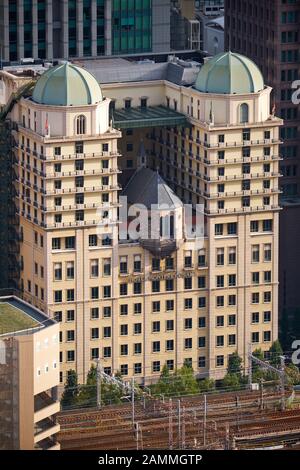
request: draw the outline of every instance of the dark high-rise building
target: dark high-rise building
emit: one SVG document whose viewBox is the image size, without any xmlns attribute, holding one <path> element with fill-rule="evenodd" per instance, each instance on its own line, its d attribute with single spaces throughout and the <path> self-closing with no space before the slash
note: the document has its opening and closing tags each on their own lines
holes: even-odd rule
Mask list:
<svg viewBox="0 0 300 470">
<path fill-rule="evenodd" d="M 79 57 L 95 57 L 103 55 L 127 55 L 151 52 L 156 53 L 170 51 L 170 0 L 4 0 L 0 0 L 0 57 L 3 62 L 16 61 L 24 58 L 45 59 Z"/>
<path fill-rule="evenodd" d="M 292 97 L 294 92 L 293 83 L 300 78 L 300 54 L 299 50 L 300 30 L 300 0 L 225 0 L 225 38 L 226 48 L 244 54 L 255 61 L 262 71 L 267 84 L 273 87 L 273 104 L 276 108 L 276 114 L 282 117 L 286 123 L 281 130 L 281 135 L 283 143 L 281 150 L 282 161 L 281 172 L 283 176 L 281 180 L 282 198 L 280 245 L 280 291 L 279 308 L 281 315 L 281 328 L 283 341 L 287 341 L 287 346 L 291 346 L 291 340 L 300 337 L 300 293 L 298 277 L 298 267 L 300 262 L 299 232 L 300 228 L 300 120 L 299 105 L 293 103 Z"/>
</svg>

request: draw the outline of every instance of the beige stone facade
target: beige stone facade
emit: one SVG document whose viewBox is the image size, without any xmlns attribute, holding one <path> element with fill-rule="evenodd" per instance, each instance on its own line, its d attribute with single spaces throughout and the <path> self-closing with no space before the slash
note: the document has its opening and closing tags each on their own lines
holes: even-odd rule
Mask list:
<svg viewBox="0 0 300 470">
<path fill-rule="evenodd" d="M 17 142 L 18 196 L 22 237 L 21 252 L 22 268 L 21 279 L 24 298 L 41 308 L 60 321 L 60 381 L 64 382 L 68 369 L 77 369 L 80 382 L 84 380 L 91 365 L 98 358 L 106 372 L 121 372 L 125 378 L 148 379 L 158 376 L 165 362 L 172 370 L 189 362 L 199 377 L 222 377 L 226 371 L 228 356 L 236 350 L 241 355 L 246 368 L 249 344 L 266 352 L 277 337 L 278 258 L 279 128 L 281 121 L 270 114 L 270 88 L 246 95 L 225 95 L 201 93 L 192 87 L 185 87 L 162 81 L 103 84 L 101 88 L 106 99 L 95 105 L 77 107 L 57 107 L 38 104 L 24 98 L 13 110 L 14 120 L 20 124 L 15 136 Z M 171 255 L 172 261 L 164 259 L 158 260 L 138 242 L 117 243 L 120 171 L 127 181 L 137 166 L 141 137 L 145 145 L 148 167 L 159 170 L 163 178 L 184 203 L 204 204 L 206 231 L 203 249 L 196 249 L 195 242 L 184 240 Z M 162 105 L 185 115 L 189 128 L 146 128 L 119 132 L 109 121 L 109 104 L 112 99 L 117 110 L 124 107 L 124 100 L 130 100 L 131 107 L 139 107 L 141 99 L 147 97 L 147 107 Z M 248 121 L 241 123 L 240 115 L 246 104 Z M 98 232 L 99 206 L 102 210 L 99 220 L 106 222 Z M 84 116 L 84 128 L 78 129 L 80 116 Z M 112 245 L 107 244 L 107 235 L 112 235 Z"/>
<path fill-rule="evenodd" d="M 55 418 L 60 409 L 60 404 L 58 400 L 59 370 L 59 325 L 37 309 L 15 297 L 0 297 L 0 307 L 8 305 L 14 311 L 19 312 L 23 315 L 34 320 L 35 324 L 32 328 L 8 331 L 0 335 L 0 420 L 1 424 L 0 431 L 0 445 L 2 450 L 60 450 L 60 445 L 56 439 L 60 428 Z M 7 314 L 1 310 L 2 317 Z"/>
</svg>

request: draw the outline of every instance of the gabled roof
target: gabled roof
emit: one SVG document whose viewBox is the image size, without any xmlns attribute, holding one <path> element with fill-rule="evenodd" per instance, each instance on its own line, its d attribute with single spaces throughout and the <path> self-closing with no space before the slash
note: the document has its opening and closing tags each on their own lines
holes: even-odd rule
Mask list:
<svg viewBox="0 0 300 470">
<path fill-rule="evenodd" d="M 172 190 L 159 175 L 158 171 L 154 171 L 148 168 L 139 168 L 129 181 L 122 194 L 122 195 L 127 196 L 129 204 L 142 204 L 148 208 L 146 209 L 151 209 L 151 205 L 161 206 L 166 205 L 171 208 L 183 207 L 183 203 L 181 201 Z"/>
</svg>

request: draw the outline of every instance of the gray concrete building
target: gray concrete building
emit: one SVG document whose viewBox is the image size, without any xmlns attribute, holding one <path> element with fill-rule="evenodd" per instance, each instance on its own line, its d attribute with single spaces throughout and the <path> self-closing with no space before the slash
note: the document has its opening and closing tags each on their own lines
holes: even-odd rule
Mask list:
<svg viewBox="0 0 300 470">
<path fill-rule="evenodd" d="M 0 62 L 17 61 L 30 58 L 51 60 L 56 58 L 89 57 L 151 53 L 170 52 L 170 0 L 122 0 L 116 1 L 106 0 L 0 0 Z"/>
</svg>

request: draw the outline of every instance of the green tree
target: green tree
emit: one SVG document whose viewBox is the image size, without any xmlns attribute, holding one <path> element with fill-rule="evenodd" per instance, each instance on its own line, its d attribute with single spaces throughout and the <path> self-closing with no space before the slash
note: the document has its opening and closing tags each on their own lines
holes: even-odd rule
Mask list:
<svg viewBox="0 0 300 470">
<path fill-rule="evenodd" d="M 121 385 L 120 386 L 114 383 L 111 383 L 104 380 L 102 380 L 101 383 L 101 396 L 102 400 L 101 401 L 105 404 L 119 404 L 122 402 L 122 398 L 125 394 L 124 390 Z M 120 383 L 121 384 L 123 381 L 121 373 L 118 371 L 115 375 L 115 377 Z"/>
<path fill-rule="evenodd" d="M 85 384 L 81 385 L 78 400 L 80 402 L 81 406 L 96 406 L 97 402 L 97 371 L 96 366 L 92 365 L 87 375 L 87 379 Z"/>
<path fill-rule="evenodd" d="M 193 368 L 185 365 L 180 369 L 171 374 L 166 365 L 163 369 L 160 378 L 157 383 L 151 386 L 151 390 L 154 395 L 162 394 L 170 397 L 175 396 L 194 394 L 199 393 L 199 386 L 194 374 Z"/>
<path fill-rule="evenodd" d="M 152 392 L 155 394 L 169 394 L 170 390 L 170 389 L 173 385 L 174 380 L 170 373 L 169 369 L 165 364 L 164 366 L 161 373 L 160 378 L 158 382 L 152 386 Z"/>
<path fill-rule="evenodd" d="M 270 356 L 270 364 L 278 368 L 280 367 L 281 361 L 280 356 L 284 355 L 283 354 L 283 351 L 280 343 L 279 340 L 276 340 L 272 345 L 269 350 Z"/>
<path fill-rule="evenodd" d="M 79 391 L 78 386 L 78 378 L 77 374 L 75 370 L 69 370 L 67 373 L 67 380 L 64 387 L 64 391 L 62 395 L 61 402 L 62 408 L 67 408 L 77 404 L 78 400 L 78 395 Z"/>
<path fill-rule="evenodd" d="M 285 371 L 287 379 L 288 384 L 293 385 L 295 385 L 300 384 L 300 372 L 298 368 L 295 364 L 289 364 L 289 365 L 285 367 Z"/>
<path fill-rule="evenodd" d="M 78 400 L 82 406 L 97 406 L 97 369 L 95 365 L 92 365 L 88 373 L 86 383 L 80 387 L 80 392 Z M 101 404 L 111 404 L 109 403 L 117 404 L 121 403 L 121 399 L 124 394 L 123 388 L 114 383 L 107 382 L 106 380 L 102 378 L 100 384 L 101 382 Z M 123 381 L 119 372 L 115 376 L 119 381 Z"/>
<path fill-rule="evenodd" d="M 205 379 L 200 381 L 199 384 L 199 391 L 202 392 L 206 392 L 211 391 L 215 389 L 215 382 L 214 380 L 209 378 L 205 378 Z"/>
<path fill-rule="evenodd" d="M 229 356 L 227 371 L 228 374 L 237 374 L 241 375 L 241 371 L 242 359 L 238 354 L 237 351 L 233 353 Z"/>
<path fill-rule="evenodd" d="M 195 394 L 199 392 L 199 386 L 194 374 L 193 368 L 187 365 L 184 365 L 177 373 L 177 377 L 179 377 L 179 383 L 181 383 L 181 388 L 182 394 Z"/>
<path fill-rule="evenodd" d="M 241 382 L 241 375 L 238 373 L 236 373 L 228 372 L 222 381 L 222 388 L 231 389 L 236 389 L 240 388 Z"/>
</svg>

